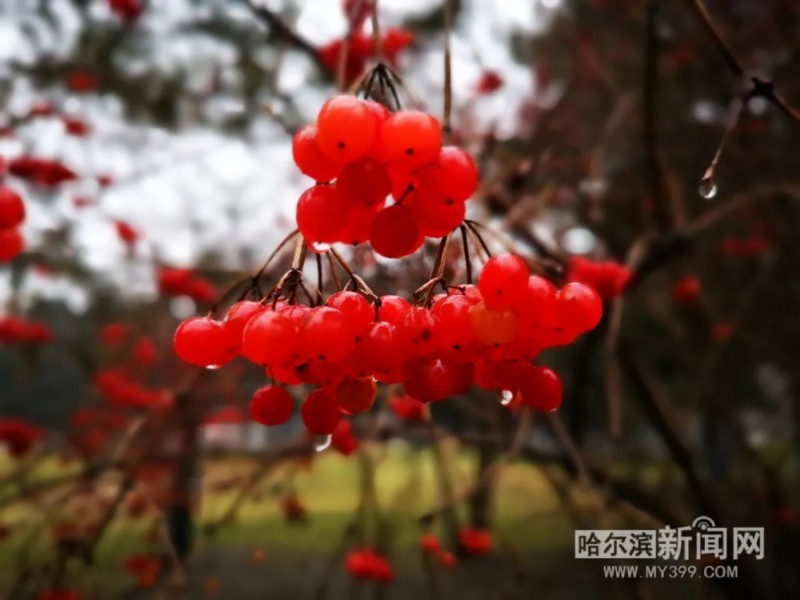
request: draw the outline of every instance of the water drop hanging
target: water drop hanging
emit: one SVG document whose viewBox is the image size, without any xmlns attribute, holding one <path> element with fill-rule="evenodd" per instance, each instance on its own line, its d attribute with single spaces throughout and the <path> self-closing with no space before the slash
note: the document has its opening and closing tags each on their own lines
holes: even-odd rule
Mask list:
<svg viewBox="0 0 800 600">
<path fill-rule="evenodd" d="M 329 435 L 318 435 L 314 437 L 314 450 L 319 453 L 324 451 L 331 445 L 332 439 L 332 435 L 328 434 Z"/>
<path fill-rule="evenodd" d="M 718 189 L 716 184 L 713 178 L 708 176 L 703 178 L 700 182 L 698 191 L 701 197 L 705 199 L 713 199 L 717 194 Z"/>
<path fill-rule="evenodd" d="M 313 242 L 311 245 L 312 249 L 317 253 L 322 254 L 330 250 L 333 244 L 324 243 L 320 242 Z"/>
</svg>

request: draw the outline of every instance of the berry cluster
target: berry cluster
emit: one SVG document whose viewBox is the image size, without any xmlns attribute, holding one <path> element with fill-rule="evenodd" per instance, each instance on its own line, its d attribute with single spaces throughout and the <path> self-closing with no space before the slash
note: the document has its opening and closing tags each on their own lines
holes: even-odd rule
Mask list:
<svg viewBox="0 0 800 600">
<path fill-rule="evenodd" d="M 22 155 L 9 161 L 8 168 L 10 174 L 44 188 L 51 188 L 56 187 L 66 182 L 76 180 L 79 176 L 63 163 L 58 160 L 28 155 Z"/>
<path fill-rule="evenodd" d="M 430 533 L 423 533 L 420 539 L 420 547 L 423 552 L 433 557 L 438 558 L 441 564 L 448 568 L 455 566 L 456 561 L 455 555 L 451 552 L 444 550 L 438 537 Z"/>
<path fill-rule="evenodd" d="M 473 159 L 461 149 L 451 146 L 442 146 L 442 128 L 434 116 L 420 111 L 404 110 L 393 113 L 379 103 L 341 94 L 328 100 L 322 108 L 314 125 L 309 125 L 297 133 L 293 142 L 294 161 L 302 172 L 319 182 L 302 194 L 297 205 L 297 225 L 304 238 L 315 250 L 322 251 L 336 242 L 355 244 L 369 241 L 374 251 L 387 258 L 398 258 L 410 255 L 420 248 L 425 237 L 442 237 L 461 225 L 465 215 L 465 203 L 478 187 L 478 172 Z"/>
<path fill-rule="evenodd" d="M 20 419 L 0 419 L 0 445 L 5 446 L 10 454 L 14 457 L 18 458 L 26 454 L 33 446 L 39 438 L 41 438 L 44 432 L 40 429 L 31 425 L 27 422 Z"/>
<path fill-rule="evenodd" d="M 217 293 L 212 283 L 189 269 L 162 267 L 158 274 L 157 281 L 160 293 L 167 296 L 186 296 L 200 303 L 210 303 L 214 301 Z"/>
<path fill-rule="evenodd" d="M 596 261 L 581 257 L 572 257 L 569 262 L 568 269 L 568 280 L 583 283 L 590 286 L 597 291 L 604 300 L 610 300 L 622 294 L 631 277 L 631 272 L 626 266 L 614 261 Z"/>
<path fill-rule="evenodd" d="M 317 55 L 324 66 L 332 75 L 337 76 L 344 52 L 346 60 L 344 67 L 344 81 L 348 85 L 356 81 L 363 73 L 369 61 L 374 55 L 374 39 L 371 33 L 356 32 L 347 39 L 342 38 L 333 40 L 317 49 Z M 389 28 L 382 33 L 381 46 L 383 57 L 389 65 L 395 65 L 398 54 L 414 42 L 414 34 L 407 30 L 398 28 Z"/>
<path fill-rule="evenodd" d="M 0 184 L 0 262 L 8 262 L 14 258 L 23 251 L 25 245 L 19 227 L 25 220 L 26 213 L 24 204 L 20 196 L 10 187 Z"/>
<path fill-rule="evenodd" d="M 132 20 L 137 18 L 142 11 L 142 5 L 141 0 L 108 0 L 108 5 L 112 12 L 117 15 L 120 19 L 127 20 Z"/>
<path fill-rule="evenodd" d="M 671 293 L 673 302 L 677 304 L 688 306 L 693 306 L 697 304 L 699 300 L 701 292 L 701 285 L 699 279 L 693 275 L 686 275 L 675 281 L 672 287 Z"/>
<path fill-rule="evenodd" d="M 580 283 L 570 283 L 559 289 L 543 278 L 531 275 L 525 262 L 516 255 L 504 254 L 488 260 L 477 284 L 458 287 L 414 305 L 395 295 L 369 299 L 355 291 L 340 291 L 329 298 L 323 307 L 293 304 L 277 299 L 270 303 L 243 301 L 234 304 L 221 322 L 205 316 L 188 319 L 179 326 L 174 338 L 177 355 L 192 365 L 217 368 L 240 356 L 264 368 L 275 383 L 255 391 L 250 412 L 255 421 L 271 426 L 287 422 L 295 409 L 293 399 L 284 386 L 302 384 L 318 386 L 303 402 L 301 414 L 308 431 L 315 434 L 333 434 L 343 414 L 363 413 L 371 408 L 376 394 L 376 381 L 403 384 L 408 395 L 420 402 L 431 402 L 466 393 L 473 384 L 503 392 L 511 398 L 519 392 L 525 405 L 541 410 L 555 411 L 561 404 L 561 382 L 552 370 L 530 364 L 543 348 L 571 343 L 578 335 L 596 326 L 602 315 L 602 301 L 592 289 Z"/>
<path fill-rule="evenodd" d="M 99 371 L 95 376 L 94 384 L 104 397 L 112 406 L 145 409 L 167 409 L 173 405 L 173 395 L 169 390 L 148 388 L 139 383 L 124 368 L 108 368 Z"/>
<path fill-rule="evenodd" d="M 27 320 L 14 316 L 8 316 L 6 317 L 0 317 L 0 342 L 5 343 L 40 344 L 50 342 L 53 338 L 53 334 L 46 324 Z"/>
<path fill-rule="evenodd" d="M 356 579 L 367 581 L 374 581 L 384 583 L 391 582 L 394 578 L 394 571 L 388 560 L 370 548 L 361 548 L 350 551 L 345 558 L 345 568 Z"/>
</svg>

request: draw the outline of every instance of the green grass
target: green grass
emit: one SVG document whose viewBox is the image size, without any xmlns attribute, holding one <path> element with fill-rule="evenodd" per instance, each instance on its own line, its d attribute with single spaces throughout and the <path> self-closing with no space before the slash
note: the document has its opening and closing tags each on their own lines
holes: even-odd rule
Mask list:
<svg viewBox="0 0 800 600">
<path fill-rule="evenodd" d="M 202 525 L 217 522 L 237 496 L 239 487 L 217 492 L 219 481 L 250 474 L 259 463 L 250 459 L 211 460 L 203 465 L 203 492 L 197 520 L 198 537 L 196 549 L 197 558 L 213 556 L 219 565 L 227 562 L 229 556 L 242 556 L 245 563 L 252 547 L 266 550 L 268 556 L 295 557 L 306 557 L 317 565 L 323 564 L 353 518 L 360 499 L 359 459 L 326 452 L 310 463 L 288 462 L 278 467 L 257 487 L 255 496 L 242 504 L 235 521 L 222 525 L 213 538 L 203 533 Z M 416 450 L 401 442 L 373 447 L 369 451 L 376 464 L 375 490 L 382 517 L 392 525 L 391 545 L 397 568 L 420 576 L 416 546 L 420 531 L 416 519 L 439 503 L 440 492 L 433 454 L 428 450 Z M 526 554 L 568 549 L 572 543 L 572 525 L 543 474 L 531 465 L 516 463 L 503 468 L 498 481 L 494 508 L 495 526 L 499 538 L 512 543 L 515 552 Z M 98 547 L 93 569 L 74 567 L 71 580 L 87 588 L 93 585 L 116 589 L 131 582 L 119 567 L 125 556 L 133 552 L 162 551 L 160 545 L 148 545 L 144 536 L 159 521 L 156 511 L 136 520 L 121 515 L 112 523 Z M 0 571 L 11 574 L 24 546 L 32 564 L 49 556 L 53 549 L 45 514 L 51 524 L 67 518 L 68 513 L 78 510 L 81 500 L 71 493 L 67 500 L 56 503 L 53 510 L 44 511 L 33 502 L 19 502 L 0 511 L 0 521 L 12 527 L 15 533 L 0 545 Z M 456 491 L 466 489 L 474 480 L 476 456 L 453 447 L 446 450 L 447 473 Z M 279 492 L 290 482 L 308 511 L 308 523 L 288 524 L 280 511 Z M 33 479 L 49 479 L 76 467 L 48 457 L 33 471 Z M 61 487 L 40 498 L 44 503 L 52 502 L 69 490 Z M 115 493 L 112 479 L 100 486 L 105 496 Z M 0 460 L 0 479 L 12 466 Z M 26 541 L 34 531 L 40 532 L 32 545 Z M 461 517 L 466 518 L 465 506 L 457 507 Z"/>
</svg>

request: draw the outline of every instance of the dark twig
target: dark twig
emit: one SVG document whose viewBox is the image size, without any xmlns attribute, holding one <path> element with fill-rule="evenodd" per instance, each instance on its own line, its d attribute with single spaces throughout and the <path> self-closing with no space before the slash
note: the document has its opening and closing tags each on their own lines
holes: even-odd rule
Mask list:
<svg viewBox="0 0 800 600">
<path fill-rule="evenodd" d="M 656 224 L 661 232 L 672 229 L 673 223 L 668 207 L 664 177 L 659 149 L 657 109 L 657 102 L 659 95 L 658 83 L 660 46 L 657 31 L 660 0 L 647 0 L 645 25 L 643 91 L 643 128 L 645 164 L 649 191 L 653 201 Z"/>
<path fill-rule="evenodd" d="M 329 74 L 318 53 L 316 46 L 298 34 L 274 12 L 268 8 L 262 3 L 257 3 L 256 0 L 247 0 L 246 2 L 251 11 L 268 25 L 276 35 L 289 43 L 294 47 L 308 55 L 320 68 L 323 73 Z"/>
</svg>

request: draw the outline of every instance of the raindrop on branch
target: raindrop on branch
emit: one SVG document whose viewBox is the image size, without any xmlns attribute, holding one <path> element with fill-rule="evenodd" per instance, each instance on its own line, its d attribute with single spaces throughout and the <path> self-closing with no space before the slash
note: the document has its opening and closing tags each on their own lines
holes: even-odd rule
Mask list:
<svg viewBox="0 0 800 600">
<path fill-rule="evenodd" d="M 713 178 L 709 176 L 705 176 L 700 182 L 699 186 L 698 191 L 701 197 L 705 199 L 713 199 L 717 194 L 718 189 L 716 184 Z"/>
</svg>

